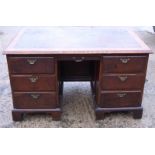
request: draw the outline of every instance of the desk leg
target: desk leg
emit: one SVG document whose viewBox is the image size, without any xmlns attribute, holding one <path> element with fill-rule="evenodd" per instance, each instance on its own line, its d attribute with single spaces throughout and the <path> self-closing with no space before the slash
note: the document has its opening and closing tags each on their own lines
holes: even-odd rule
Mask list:
<svg viewBox="0 0 155 155">
<path fill-rule="evenodd" d="M 61 81 L 60 81 L 59 85 L 60 83 L 59 94 L 62 95 L 63 95 L 63 91 L 64 83 L 65 82 Z"/>
<path fill-rule="evenodd" d="M 93 96 L 95 93 L 95 88 L 94 81 L 90 81 L 91 89 Z"/>
<path fill-rule="evenodd" d="M 51 114 L 54 121 L 60 121 L 61 119 L 61 112 L 52 112 Z"/>
<path fill-rule="evenodd" d="M 100 113 L 102 112 L 95 112 L 96 118 L 96 120 L 101 120 L 105 118 L 105 116 L 104 112 Z"/>
<path fill-rule="evenodd" d="M 22 121 L 23 120 L 23 116 L 24 114 L 20 112 L 12 111 L 12 115 L 13 121 Z"/>
<path fill-rule="evenodd" d="M 133 111 L 133 118 L 136 119 L 141 119 L 143 114 L 143 108 L 138 110 Z"/>
</svg>

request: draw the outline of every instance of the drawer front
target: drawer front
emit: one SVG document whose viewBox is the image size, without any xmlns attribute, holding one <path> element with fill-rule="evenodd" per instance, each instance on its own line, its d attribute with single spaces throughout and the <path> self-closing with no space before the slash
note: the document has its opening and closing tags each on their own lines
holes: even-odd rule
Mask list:
<svg viewBox="0 0 155 155">
<path fill-rule="evenodd" d="M 122 74 L 120 75 L 112 75 L 108 74 L 110 75 L 104 75 L 103 77 L 101 87 L 102 85 L 102 90 L 139 90 L 143 89 L 145 80 L 145 76 L 143 74 L 137 75 L 139 74 L 135 75 Z"/>
<path fill-rule="evenodd" d="M 146 69 L 148 58 L 147 56 L 104 56 L 103 58 L 102 65 L 102 69 L 103 73 L 121 73 L 119 74 L 124 73 L 144 73 Z"/>
<path fill-rule="evenodd" d="M 11 75 L 12 89 L 15 91 L 55 91 L 56 89 L 56 77 L 51 75 Z"/>
<path fill-rule="evenodd" d="M 54 73 L 55 69 L 55 67 L 54 58 L 52 57 L 8 57 L 8 60 L 10 73 L 16 74 L 25 73 Z"/>
<path fill-rule="evenodd" d="M 140 91 L 130 92 L 128 91 L 127 93 L 126 91 L 122 92 L 123 91 L 119 92 L 120 91 L 116 92 L 102 92 L 101 95 L 101 99 L 99 107 L 106 108 L 112 108 L 129 107 L 136 107 L 141 105 L 141 99 L 142 95 Z"/>
<path fill-rule="evenodd" d="M 49 92 L 44 93 L 42 92 L 36 93 L 32 92 L 32 93 L 30 92 L 26 93 L 16 92 L 13 94 L 14 108 L 21 109 L 44 109 L 57 108 L 58 104 L 57 103 L 57 99 L 56 94 L 55 92 L 51 92 L 47 93 Z"/>
</svg>

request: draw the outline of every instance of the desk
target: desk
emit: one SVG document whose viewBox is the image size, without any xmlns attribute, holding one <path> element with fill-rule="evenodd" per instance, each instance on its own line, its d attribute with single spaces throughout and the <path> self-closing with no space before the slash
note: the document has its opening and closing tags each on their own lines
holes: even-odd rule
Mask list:
<svg viewBox="0 0 155 155">
<path fill-rule="evenodd" d="M 51 114 L 54 120 L 60 120 L 61 118 L 62 109 L 60 101 L 60 98 L 63 94 L 63 85 L 64 81 L 90 81 L 92 91 L 92 95 L 94 99 L 94 109 L 97 119 L 103 118 L 104 114 L 108 112 L 119 111 L 133 111 L 133 118 L 141 118 L 143 110 L 142 103 L 143 92 L 149 55 L 151 52 L 149 48 L 138 37 L 135 33 L 124 29 L 116 29 L 101 27 L 35 27 L 31 28 L 23 29 L 4 52 L 6 54 L 7 58 L 10 80 L 12 90 L 13 104 L 14 108 L 12 111 L 13 121 L 21 121 L 23 118 L 23 114 L 30 113 L 38 113 L 42 112 Z"/>
</svg>

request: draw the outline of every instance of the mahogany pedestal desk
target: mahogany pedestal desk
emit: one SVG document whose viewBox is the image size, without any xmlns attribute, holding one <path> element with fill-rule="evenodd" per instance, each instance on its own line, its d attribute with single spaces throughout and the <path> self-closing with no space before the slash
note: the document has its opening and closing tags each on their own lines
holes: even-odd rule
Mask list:
<svg viewBox="0 0 155 155">
<path fill-rule="evenodd" d="M 23 114 L 30 113 L 47 113 L 51 114 L 54 120 L 60 120 L 61 118 L 62 109 L 60 101 L 60 97 L 63 93 L 63 85 L 64 81 L 90 81 L 92 91 L 92 95 L 94 99 L 94 108 L 97 119 L 101 119 L 106 112 L 121 111 L 133 111 L 133 118 L 141 118 L 143 110 L 142 105 L 142 100 L 148 60 L 150 50 L 138 36 L 133 32 L 123 29 L 116 29 L 100 27 L 35 27 L 31 28 L 29 27 L 21 31 L 4 52 L 6 54 L 7 58 L 10 80 L 12 90 L 13 104 L 14 108 L 12 111 L 13 121 L 21 121 L 23 118 Z"/>
</svg>

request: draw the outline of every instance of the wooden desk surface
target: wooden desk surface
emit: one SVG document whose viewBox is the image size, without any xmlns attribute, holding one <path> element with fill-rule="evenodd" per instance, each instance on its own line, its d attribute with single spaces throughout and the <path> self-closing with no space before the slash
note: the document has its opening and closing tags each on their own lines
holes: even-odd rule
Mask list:
<svg viewBox="0 0 155 155">
<path fill-rule="evenodd" d="M 133 32 L 125 29 L 98 27 L 29 27 L 22 30 L 3 53 L 6 54 L 103 54 L 134 53 L 150 53 L 150 50 L 140 38 Z"/>
</svg>

